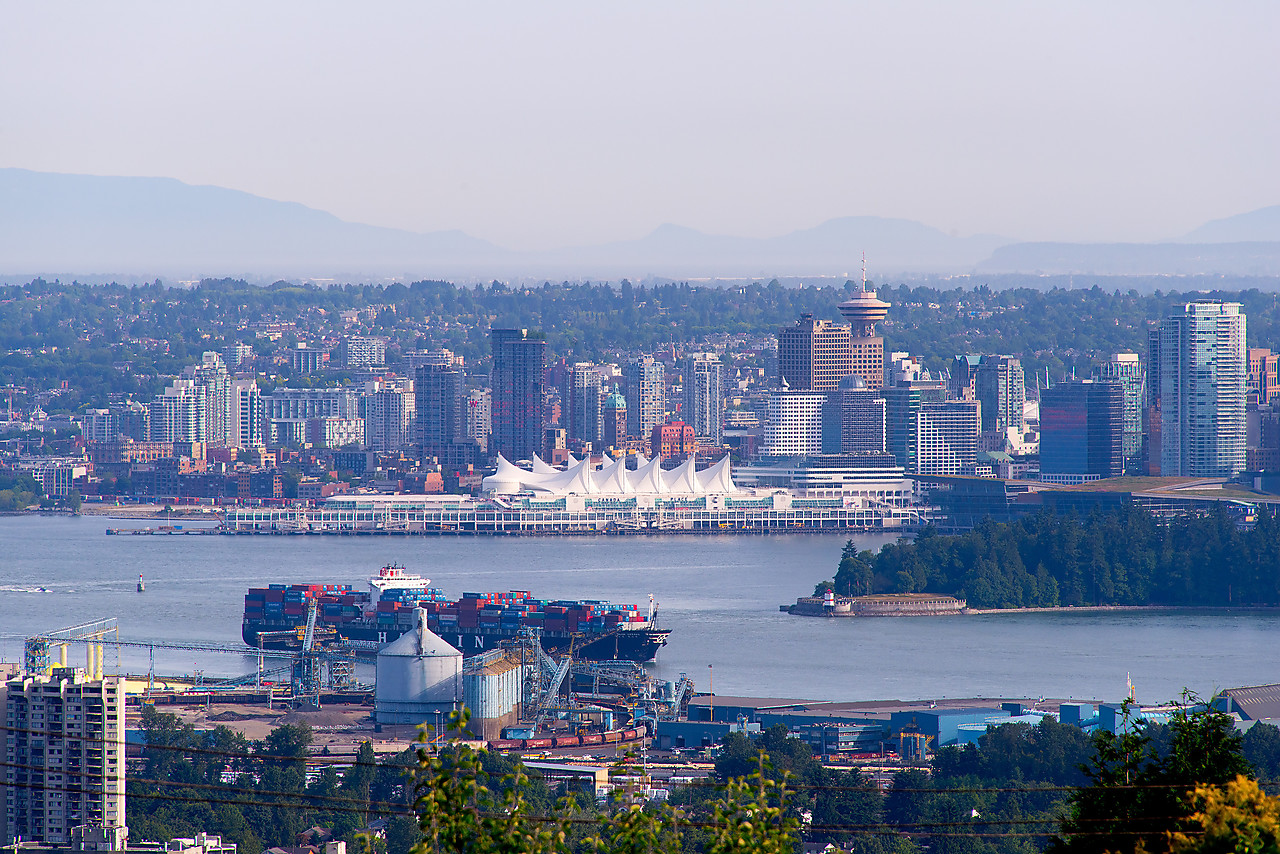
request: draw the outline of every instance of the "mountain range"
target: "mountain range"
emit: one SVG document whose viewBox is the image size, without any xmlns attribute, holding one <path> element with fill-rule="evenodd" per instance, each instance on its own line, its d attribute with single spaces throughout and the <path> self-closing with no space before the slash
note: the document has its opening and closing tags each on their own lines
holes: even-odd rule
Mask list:
<svg viewBox="0 0 1280 854">
<path fill-rule="evenodd" d="M 486 279 L 516 277 L 593 278 L 768 278 L 776 276 L 855 276 L 864 250 L 879 273 L 1070 273 L 1173 275 L 1200 273 L 1280 275 L 1280 205 L 1207 223 L 1174 242 L 1152 244 L 1023 243 L 993 235 L 957 237 L 911 220 L 863 216 L 832 219 L 814 227 L 771 238 L 748 238 L 708 234 L 669 223 L 636 240 L 535 252 L 509 250 L 458 231 L 419 233 L 347 222 L 323 211 L 214 186 L 194 186 L 169 178 L 85 176 L 0 168 L 0 274 L 10 279 L 33 276 L 200 278 L 206 276 L 361 279 L 371 277 Z"/>
</svg>

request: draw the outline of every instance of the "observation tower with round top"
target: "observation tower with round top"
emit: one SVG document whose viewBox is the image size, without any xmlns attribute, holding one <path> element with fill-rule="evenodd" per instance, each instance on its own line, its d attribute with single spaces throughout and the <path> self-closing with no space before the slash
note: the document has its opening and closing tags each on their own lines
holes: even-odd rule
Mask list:
<svg viewBox="0 0 1280 854">
<path fill-rule="evenodd" d="M 838 309 L 843 317 L 850 322 L 852 367 L 853 373 L 862 377 L 868 389 L 881 389 L 884 384 L 884 339 L 876 334 L 876 324 L 884 320 L 891 304 L 877 298 L 876 292 L 867 288 L 865 259 L 864 255 L 861 289 L 852 298 L 839 304 Z"/>
<path fill-rule="evenodd" d="M 855 337 L 872 338 L 876 336 L 875 325 L 887 316 L 890 304 L 877 298 L 876 291 L 866 290 L 865 286 L 851 299 L 839 304 L 838 309 L 842 316 L 849 320 Z"/>
</svg>

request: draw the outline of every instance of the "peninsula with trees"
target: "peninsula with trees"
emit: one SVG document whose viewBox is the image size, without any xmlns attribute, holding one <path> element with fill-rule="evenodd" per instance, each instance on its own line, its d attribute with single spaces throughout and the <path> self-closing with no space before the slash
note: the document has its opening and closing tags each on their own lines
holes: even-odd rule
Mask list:
<svg viewBox="0 0 1280 854">
<path fill-rule="evenodd" d="M 834 578 L 818 584 L 813 596 L 857 597 L 884 594 L 929 594 L 962 600 L 970 610 L 1121 606 L 1228 608 L 1274 607 L 1280 604 L 1280 520 L 1263 510 L 1246 530 L 1222 509 L 1200 515 L 1163 521 L 1141 509 L 1128 507 L 1109 513 L 1098 511 L 1086 516 L 1039 513 L 1006 523 L 985 522 L 965 533 L 942 536 L 928 527 L 912 540 L 884 546 L 878 553 L 858 549 L 851 539 L 845 546 Z"/>
</svg>

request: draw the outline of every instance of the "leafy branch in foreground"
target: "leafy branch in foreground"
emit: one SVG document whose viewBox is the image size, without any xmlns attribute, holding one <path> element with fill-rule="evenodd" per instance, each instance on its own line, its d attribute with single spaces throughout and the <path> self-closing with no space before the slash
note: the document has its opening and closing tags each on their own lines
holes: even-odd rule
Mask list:
<svg viewBox="0 0 1280 854">
<path fill-rule="evenodd" d="M 647 804 L 633 786 L 616 790 L 613 809 L 605 816 L 583 816 L 576 800 L 566 796 L 541 810 L 526 796 L 532 780 L 518 761 L 510 772 L 497 776 L 486 768 L 493 758 L 484 747 L 475 747 L 460 740 L 470 716 L 466 708 L 451 713 L 448 727 L 452 735 L 449 744 L 436 754 L 420 745 L 413 773 L 413 807 L 422 837 L 412 849 L 413 854 L 503 854 L 529 853 L 564 854 L 584 848 L 602 854 L 676 854 L 686 847 L 681 825 L 691 824 L 682 811 L 666 803 Z M 760 751 L 757 770 L 749 776 L 729 779 L 709 821 L 696 823 L 706 832 L 708 854 L 792 854 L 798 843 L 799 822 L 790 808 L 786 777 L 777 781 L 766 776 L 767 755 Z M 594 824 L 599 828 L 596 836 L 574 839 L 573 828 Z M 429 738 L 425 728 L 418 738 L 421 745 Z"/>
</svg>

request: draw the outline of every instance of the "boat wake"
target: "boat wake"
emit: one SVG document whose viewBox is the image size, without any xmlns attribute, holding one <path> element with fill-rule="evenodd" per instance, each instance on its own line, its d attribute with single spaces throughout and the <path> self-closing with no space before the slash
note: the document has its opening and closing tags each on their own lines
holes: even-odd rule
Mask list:
<svg viewBox="0 0 1280 854">
<path fill-rule="evenodd" d="M 0 592 L 37 594 L 48 593 L 54 592 L 48 588 L 39 586 L 11 585 L 0 585 Z"/>
</svg>

